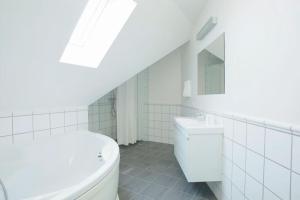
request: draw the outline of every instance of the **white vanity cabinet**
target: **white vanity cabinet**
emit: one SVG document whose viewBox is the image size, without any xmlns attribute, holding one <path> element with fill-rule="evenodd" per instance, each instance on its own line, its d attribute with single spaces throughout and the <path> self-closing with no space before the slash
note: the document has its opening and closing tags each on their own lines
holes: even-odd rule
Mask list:
<svg viewBox="0 0 300 200">
<path fill-rule="evenodd" d="M 190 182 L 200 182 L 221 181 L 222 167 L 222 151 L 223 129 L 222 125 L 214 124 L 208 124 L 204 121 L 199 121 L 194 118 L 190 118 L 177 117 L 175 120 L 175 124 L 176 130 L 174 144 L 174 152 L 177 159 L 189 183 Z"/>
</svg>

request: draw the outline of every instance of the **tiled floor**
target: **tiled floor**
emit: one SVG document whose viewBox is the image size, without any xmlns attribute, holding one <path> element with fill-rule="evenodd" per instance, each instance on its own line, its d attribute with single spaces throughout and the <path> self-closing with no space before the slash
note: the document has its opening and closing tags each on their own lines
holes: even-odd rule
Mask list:
<svg viewBox="0 0 300 200">
<path fill-rule="evenodd" d="M 173 153 L 173 145 L 150 142 L 140 142 L 136 144 L 128 147 L 120 146 L 120 152 L 121 156 L 120 169 L 119 194 L 120 200 L 216 200 L 216 199 L 211 191 L 205 183 L 188 183 L 185 178 L 179 166 Z"/>
</svg>

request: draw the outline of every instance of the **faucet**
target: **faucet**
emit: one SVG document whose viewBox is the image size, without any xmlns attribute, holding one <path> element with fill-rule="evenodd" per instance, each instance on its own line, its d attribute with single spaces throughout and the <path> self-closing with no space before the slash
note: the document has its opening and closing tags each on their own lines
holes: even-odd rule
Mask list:
<svg viewBox="0 0 300 200">
<path fill-rule="evenodd" d="M 4 196 L 4 200 L 8 200 L 8 196 L 7 191 L 4 184 L 2 180 L 0 178 L 0 184 L 2 188 Z"/>
</svg>

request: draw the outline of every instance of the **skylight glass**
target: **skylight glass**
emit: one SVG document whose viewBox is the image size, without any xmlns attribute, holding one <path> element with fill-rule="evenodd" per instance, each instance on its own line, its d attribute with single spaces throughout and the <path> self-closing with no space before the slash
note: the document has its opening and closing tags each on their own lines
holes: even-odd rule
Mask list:
<svg viewBox="0 0 300 200">
<path fill-rule="evenodd" d="M 136 2 L 132 0 L 89 0 L 73 32 L 60 60 L 59 62 L 89 67 L 97 68 L 101 62 L 128 19 L 136 6 Z"/>
</svg>

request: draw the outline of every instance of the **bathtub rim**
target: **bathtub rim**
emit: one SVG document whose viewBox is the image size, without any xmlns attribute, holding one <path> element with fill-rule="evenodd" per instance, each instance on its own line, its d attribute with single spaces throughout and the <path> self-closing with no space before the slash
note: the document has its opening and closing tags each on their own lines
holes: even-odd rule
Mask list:
<svg viewBox="0 0 300 200">
<path fill-rule="evenodd" d="M 112 145 L 113 145 L 113 149 L 112 156 L 100 168 L 78 184 L 60 191 L 59 192 L 58 194 L 54 196 L 53 200 L 70 199 L 75 199 L 79 198 L 96 186 L 111 172 L 116 164 L 119 165 L 120 157 L 118 144 L 111 138 L 107 136 L 100 133 L 96 133 L 88 131 L 75 131 L 67 133 L 65 135 L 87 134 L 99 139 L 103 139 Z"/>
<path fill-rule="evenodd" d="M 47 193 L 43 193 L 29 196 L 24 198 L 24 200 L 42 200 L 46 199 L 59 200 L 64 200 L 75 199 L 79 198 L 90 190 L 94 187 L 101 183 L 101 182 L 113 169 L 117 165 L 119 165 L 120 157 L 118 144 L 112 139 L 100 133 L 96 133 L 85 130 L 79 130 L 75 131 L 71 131 L 66 133 L 55 135 L 49 136 L 51 139 L 63 137 L 76 137 L 76 136 L 80 137 L 84 136 L 85 137 L 91 137 L 94 139 L 98 139 L 103 141 L 105 147 L 107 145 L 112 145 L 110 157 L 104 161 L 103 165 L 99 166 L 96 170 L 92 172 L 82 180 L 80 182 L 72 184 L 71 186 L 62 188 L 62 189 L 54 191 L 50 191 Z M 10 144 L 4 146 L 11 147 L 15 145 L 17 148 L 21 148 L 29 146 L 36 144 L 42 144 L 48 140 L 36 140 L 29 144 Z M 95 150 L 95 156 L 96 158 L 99 152 Z M 83 145 L 89 145 L 87 143 Z"/>
</svg>

